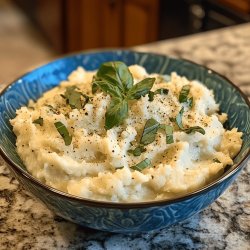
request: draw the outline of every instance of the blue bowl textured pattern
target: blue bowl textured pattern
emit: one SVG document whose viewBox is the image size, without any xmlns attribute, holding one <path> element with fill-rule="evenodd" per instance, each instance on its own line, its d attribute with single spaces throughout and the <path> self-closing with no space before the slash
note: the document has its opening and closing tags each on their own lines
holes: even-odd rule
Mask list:
<svg viewBox="0 0 250 250">
<path fill-rule="evenodd" d="M 250 115 L 249 102 L 242 94 L 230 81 L 216 73 L 204 67 L 185 60 L 171 58 L 164 55 L 160 55 L 130 51 L 115 50 L 84 53 L 73 55 L 53 61 L 26 74 L 15 81 L 0 94 L 0 153 L 9 165 L 10 169 L 23 186 L 41 200 L 53 211 L 64 218 L 87 227 L 108 231 L 128 233 L 133 232 L 145 232 L 163 228 L 188 218 L 206 207 L 219 197 L 235 178 L 246 163 L 249 155 L 250 137 Z M 128 65 L 137 64 L 144 66 L 149 73 L 169 74 L 174 71 L 190 79 L 196 79 L 202 82 L 210 89 L 214 90 L 216 100 L 220 105 L 220 111 L 228 113 L 229 119 L 226 125 L 229 129 L 235 127 L 244 133 L 242 149 L 234 160 L 234 165 L 229 169 L 217 180 L 203 188 L 187 195 L 170 200 L 132 204 L 95 201 L 72 196 L 56 190 L 41 183 L 30 175 L 16 152 L 15 143 L 16 139 L 8 119 L 15 117 L 15 110 L 28 103 L 30 99 L 36 100 L 46 91 L 54 87 L 67 78 L 69 74 L 79 66 L 83 66 L 87 70 L 96 70 L 102 62 L 119 60 L 124 62 Z"/>
</svg>

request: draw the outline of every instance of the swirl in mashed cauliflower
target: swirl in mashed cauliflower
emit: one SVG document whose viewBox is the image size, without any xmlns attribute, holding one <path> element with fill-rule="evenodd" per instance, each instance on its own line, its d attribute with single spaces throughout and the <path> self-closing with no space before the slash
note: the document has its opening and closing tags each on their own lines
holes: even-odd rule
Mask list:
<svg viewBox="0 0 250 250">
<path fill-rule="evenodd" d="M 111 100 L 110 95 L 99 91 L 92 96 L 92 79 L 96 72 L 86 71 L 80 67 L 70 74 L 67 81 L 63 81 L 60 85 L 47 92 L 36 102 L 30 101 L 29 106 L 17 109 L 17 116 L 10 121 L 17 138 L 16 144 L 18 153 L 31 174 L 48 185 L 73 195 L 91 199 L 119 202 L 135 202 L 171 198 L 197 189 L 205 185 L 223 173 L 225 166 L 233 164 L 232 158 L 239 152 L 242 142 L 242 133 L 235 128 L 229 130 L 223 129 L 223 124 L 227 119 L 226 113 L 218 114 L 219 107 L 214 98 L 213 92 L 197 81 L 191 81 L 174 73 L 169 77 L 160 76 L 156 74 L 149 75 L 142 66 L 134 65 L 128 67 L 134 79 L 134 84 L 147 77 L 156 77 L 152 91 L 162 88 L 168 88 L 168 95 L 155 95 L 153 101 L 149 101 L 148 95 L 143 96 L 139 99 L 130 101 L 128 116 L 121 124 L 105 131 L 105 112 Z M 172 125 L 173 129 L 173 143 L 167 144 L 165 135 L 163 130 L 159 130 L 153 142 L 145 146 L 145 151 L 137 157 L 127 151 L 139 140 L 147 119 L 153 119 L 162 124 Z M 62 96 L 68 86 L 76 86 L 83 93 L 92 97 L 91 102 L 88 102 L 82 109 L 73 109 L 67 104 Z M 184 127 L 199 126 L 204 129 L 205 134 L 197 132 L 188 134 L 178 128 L 170 118 L 176 117 L 183 106 L 184 108 L 182 122 Z M 193 98 L 194 103 L 191 109 L 184 103 L 180 103 L 178 99 L 181 90 L 184 85 L 190 85 L 190 94 Z M 72 138 L 70 145 L 66 145 L 62 137 L 54 125 L 58 121 L 64 124 Z M 150 159 L 152 165 L 140 171 L 130 168 L 146 158 Z M 40 116 L 43 120 L 43 126 L 33 122 Z"/>
</svg>

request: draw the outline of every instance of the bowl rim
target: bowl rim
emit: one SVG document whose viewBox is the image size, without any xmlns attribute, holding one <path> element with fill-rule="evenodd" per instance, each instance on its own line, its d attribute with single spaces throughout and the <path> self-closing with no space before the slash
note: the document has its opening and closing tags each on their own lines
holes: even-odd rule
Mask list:
<svg viewBox="0 0 250 250">
<path fill-rule="evenodd" d="M 95 207 L 109 208 L 124 209 L 132 209 L 145 208 L 156 207 L 174 204 L 178 202 L 184 201 L 189 199 L 197 195 L 199 195 L 209 191 L 213 188 L 217 186 L 227 179 L 234 175 L 236 172 L 240 171 L 248 160 L 250 155 L 250 147 L 248 151 L 238 164 L 231 165 L 231 168 L 224 173 L 218 178 L 214 180 L 206 185 L 194 191 L 184 194 L 175 196 L 175 198 L 158 200 L 147 201 L 137 202 L 116 202 L 90 199 L 77 196 L 61 191 L 43 183 L 36 178 L 32 176 L 29 172 L 25 170 L 9 158 L 3 149 L 0 143 L 0 155 L 11 168 L 15 172 L 19 172 L 25 180 L 30 181 L 35 185 L 37 185 L 44 190 L 48 191 L 53 194 L 69 200 L 79 202 L 86 206 Z M 159 53 L 145 52 L 138 51 L 135 49 L 113 49 L 109 48 L 107 49 L 96 49 L 80 51 L 72 53 L 65 54 L 48 61 L 47 62 L 35 67 L 13 80 L 4 87 L 0 92 L 0 97 L 4 95 L 12 85 L 16 84 L 20 79 L 26 76 L 35 70 L 47 65 L 63 59 L 80 55 L 85 55 L 93 53 L 101 53 L 105 52 L 110 53 L 124 52 L 128 53 L 145 54 L 149 54 L 153 56 L 163 56 L 171 59 L 184 61 L 203 68 L 211 73 L 217 75 L 228 82 L 241 96 L 245 101 L 250 109 L 250 102 L 248 98 L 239 87 L 226 77 L 219 73 L 213 70 L 208 67 L 203 65 L 181 57 L 168 56 L 168 55 Z"/>
</svg>

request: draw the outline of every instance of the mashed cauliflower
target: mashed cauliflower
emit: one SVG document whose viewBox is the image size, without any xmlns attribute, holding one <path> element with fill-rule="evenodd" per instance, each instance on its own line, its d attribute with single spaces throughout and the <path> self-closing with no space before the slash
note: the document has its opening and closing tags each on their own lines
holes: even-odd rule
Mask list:
<svg viewBox="0 0 250 250">
<path fill-rule="evenodd" d="M 147 77 L 155 77 L 155 81 L 151 91 L 163 88 L 168 90 L 168 94 L 156 94 L 150 102 L 148 94 L 136 100 L 129 101 L 128 116 L 120 125 L 107 130 L 105 128 L 105 113 L 111 101 L 111 96 L 101 90 L 92 95 L 92 80 L 96 72 L 85 71 L 81 66 L 70 74 L 67 81 L 63 81 L 59 86 L 47 92 L 36 102 L 30 101 L 28 107 L 23 107 L 16 111 L 17 115 L 11 122 L 17 138 L 16 144 L 18 153 L 31 174 L 48 185 L 73 195 L 91 199 L 119 202 L 136 202 L 169 198 L 195 190 L 205 185 L 222 174 L 225 166 L 233 164 L 232 158 L 239 152 L 242 143 L 241 134 L 235 127 L 231 130 L 225 130 L 222 125 L 227 119 L 227 114 L 218 114 L 219 108 L 214 99 L 213 92 L 197 81 L 191 81 L 174 73 L 167 77 L 154 74 L 149 75 L 142 66 L 133 65 L 128 67 L 133 77 L 135 84 Z M 158 129 L 154 141 L 144 147 L 140 155 L 135 155 L 131 152 L 138 144 L 143 132 L 146 121 L 152 118 L 159 123 L 171 126 L 173 130 L 173 143 L 166 143 L 166 136 L 163 129 Z M 73 108 L 65 101 L 65 90 L 71 86 L 75 86 L 77 90 L 90 98 L 82 108 Z M 181 129 L 173 118 L 177 117 L 183 107 L 182 123 L 183 127 L 199 126 L 204 130 L 204 134 L 197 131 L 187 133 Z M 179 98 L 182 88 L 187 85 L 191 88 L 188 95 L 194 100 L 191 108 L 187 102 L 180 103 Z M 131 167 L 145 160 L 150 158 L 150 165 L 141 170 L 136 170 Z M 55 122 L 61 122 L 65 127 L 61 132 L 55 127 Z M 66 133 L 70 140 L 67 146 L 63 137 Z"/>
</svg>

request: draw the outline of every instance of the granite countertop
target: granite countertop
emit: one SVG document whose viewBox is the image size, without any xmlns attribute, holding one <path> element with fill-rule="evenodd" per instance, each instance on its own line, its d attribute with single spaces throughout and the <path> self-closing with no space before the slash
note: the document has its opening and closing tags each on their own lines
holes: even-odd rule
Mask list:
<svg viewBox="0 0 250 250">
<path fill-rule="evenodd" d="M 9 173 L 2 160 L 0 160 L 0 249 L 102 249 L 179 249 L 236 249 L 243 250 L 250 249 L 250 163 L 244 170 L 230 188 L 215 202 L 202 212 L 184 222 L 167 229 L 163 229 L 153 233 L 146 233 L 134 235 L 126 235 L 102 232 L 81 227 L 66 221 L 51 212 L 42 204 L 25 191 Z M 250 97 L 250 24 L 233 27 L 181 38 L 135 47 L 136 50 L 161 53 L 186 58 L 206 65 L 226 76 L 241 87 L 246 94 Z"/>
</svg>

